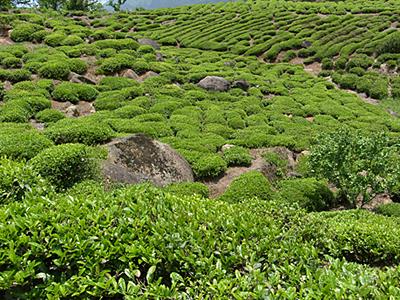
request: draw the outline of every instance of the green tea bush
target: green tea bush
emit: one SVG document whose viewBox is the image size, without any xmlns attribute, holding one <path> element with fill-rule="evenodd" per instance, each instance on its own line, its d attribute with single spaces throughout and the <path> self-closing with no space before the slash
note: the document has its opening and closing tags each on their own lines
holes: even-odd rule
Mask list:
<svg viewBox="0 0 400 300">
<path fill-rule="evenodd" d="M 106 87 L 107 89 L 114 90 L 118 90 L 129 87 L 138 86 L 139 84 L 134 80 L 129 78 L 121 77 L 105 77 L 100 80 L 99 85 L 102 87 Z"/>
<path fill-rule="evenodd" d="M 14 26 L 12 31 L 10 35 L 10 37 L 13 41 L 17 42 L 32 41 L 33 39 L 33 34 L 37 31 L 41 29 L 42 29 L 42 27 L 36 24 L 28 23 L 21 23 L 15 26 Z"/>
<path fill-rule="evenodd" d="M 279 187 L 279 191 L 277 196 L 291 204 L 294 204 L 309 211 L 319 211 L 326 210 L 332 207 L 335 202 L 334 194 L 330 191 L 328 187 L 326 182 L 318 180 L 314 178 L 306 178 L 302 179 L 289 179 L 278 182 Z"/>
<path fill-rule="evenodd" d="M 208 187 L 204 184 L 199 182 L 184 182 L 180 183 L 174 183 L 169 185 L 162 189 L 165 191 L 172 194 L 179 196 L 191 196 L 198 195 L 204 198 L 208 198 L 209 196 L 209 191 Z"/>
<path fill-rule="evenodd" d="M 14 57 L 5 57 L 1 62 L 2 66 L 4 66 L 6 68 L 18 68 L 22 67 L 22 64 L 21 59 Z"/>
<path fill-rule="evenodd" d="M 119 40 L 113 39 L 108 39 L 104 40 L 99 40 L 94 43 L 95 47 L 99 49 L 114 48 L 112 49 L 121 50 L 125 49 L 136 50 L 140 46 L 137 42 L 131 39 L 123 39 Z"/>
<path fill-rule="evenodd" d="M 108 141 L 114 136 L 114 132 L 107 123 L 101 122 L 94 120 L 82 118 L 78 119 L 71 119 L 67 118 L 59 121 L 55 123 L 50 125 L 45 131 L 46 136 L 57 144 L 70 143 L 80 143 L 88 145 L 100 144 Z"/>
<path fill-rule="evenodd" d="M 46 109 L 39 112 L 35 115 L 36 120 L 40 122 L 48 124 L 49 123 L 53 123 L 65 118 L 65 116 L 61 111 L 54 109 Z"/>
<path fill-rule="evenodd" d="M 11 70 L 0 69 L 0 80 L 5 81 L 9 81 L 12 83 L 16 83 L 22 81 L 30 80 L 32 75 L 30 71 L 25 69 L 21 69 Z"/>
<path fill-rule="evenodd" d="M 0 126 L 2 128 L 2 132 L 0 134 L 0 156 L 5 156 L 13 159 L 20 160 L 27 160 L 33 157 L 42 150 L 47 148 L 53 145 L 51 141 L 42 134 L 36 131 L 27 129 L 17 130 L 19 129 L 9 130 L 13 128 Z"/>
<path fill-rule="evenodd" d="M 103 74 L 113 74 L 128 68 L 132 68 L 133 60 L 131 56 L 124 54 L 118 54 L 114 56 L 103 60 L 102 61 L 100 66 L 97 70 L 98 73 Z"/>
<path fill-rule="evenodd" d="M 376 213 L 379 214 L 386 216 L 393 217 L 400 217 L 400 203 L 390 203 L 386 204 L 383 204 L 378 206 L 375 210 Z"/>
<path fill-rule="evenodd" d="M 193 163 L 192 167 L 194 173 L 197 178 L 209 178 L 216 177 L 224 173 L 227 168 L 227 165 L 225 161 L 220 155 L 214 154 L 208 154 L 201 157 Z"/>
<path fill-rule="evenodd" d="M 223 151 L 223 158 L 226 162 L 228 166 L 248 166 L 252 163 L 252 158 L 249 152 L 249 150 L 242 147 L 237 146 L 233 146 Z"/>
<path fill-rule="evenodd" d="M 44 43 L 52 47 L 55 47 L 63 45 L 63 41 L 65 40 L 67 36 L 63 34 L 59 33 L 54 33 L 47 35 L 44 39 Z"/>
<path fill-rule="evenodd" d="M 58 101 L 69 101 L 72 103 L 77 103 L 81 100 L 82 101 L 92 101 L 96 99 L 98 92 L 95 88 L 88 84 L 81 84 L 68 82 L 64 82 L 56 86 L 52 94 L 53 98 Z"/>
<path fill-rule="evenodd" d="M 246 201 L 252 198 L 258 198 L 261 200 L 270 200 L 272 196 L 272 190 L 271 185 L 267 179 L 263 174 L 258 171 L 250 171 L 245 173 L 234 179 L 228 187 L 224 194 L 219 197 L 220 200 L 232 203 L 238 203 Z"/>
<path fill-rule="evenodd" d="M 66 189 L 81 181 L 91 179 L 97 179 L 99 175 L 98 162 L 99 164 L 99 156 L 94 149 L 82 144 L 65 144 L 51 147 L 42 151 L 29 162 L 32 168 L 59 189 Z"/>
<path fill-rule="evenodd" d="M 83 60 L 76 58 L 71 59 L 67 60 L 67 62 L 71 71 L 76 73 L 79 74 L 84 74 L 87 70 L 87 65 Z"/>
<path fill-rule="evenodd" d="M 0 158 L 0 205 L 10 201 L 19 201 L 32 196 L 37 197 L 45 194 L 51 191 L 51 186 L 38 174 L 34 171 L 32 167 L 23 162 L 16 162 L 3 157 L 4 158 Z"/>
<path fill-rule="evenodd" d="M 44 78 L 63 80 L 67 79 L 69 74 L 71 70 L 68 63 L 65 61 L 50 61 L 43 64 L 38 71 L 39 75 Z"/>
<path fill-rule="evenodd" d="M 78 45 L 84 43 L 84 41 L 80 36 L 76 35 L 71 35 L 62 40 L 62 45 L 73 46 Z"/>
<path fill-rule="evenodd" d="M 388 266 L 400 263 L 399 232 L 398 222 L 396 218 L 390 218 L 362 210 L 348 210 L 350 211 L 316 213 L 312 214 L 307 222 L 307 231 L 306 235 L 314 240 L 316 248 L 323 253 L 338 258 L 344 257 L 347 261 L 376 266 Z"/>
</svg>

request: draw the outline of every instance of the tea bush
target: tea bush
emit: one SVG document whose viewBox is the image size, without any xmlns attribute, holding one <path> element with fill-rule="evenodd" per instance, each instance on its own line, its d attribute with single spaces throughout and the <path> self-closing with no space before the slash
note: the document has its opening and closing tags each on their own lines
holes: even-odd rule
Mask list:
<svg viewBox="0 0 400 300">
<path fill-rule="evenodd" d="M 208 154 L 201 157 L 193 163 L 192 167 L 194 173 L 197 178 L 210 178 L 218 176 L 224 173 L 227 168 L 227 165 L 225 161 L 220 155 L 214 154 Z"/>
<path fill-rule="evenodd" d="M 248 166 L 252 163 L 252 158 L 248 150 L 242 147 L 234 146 L 223 151 L 223 157 L 226 162 L 228 166 Z"/>
<path fill-rule="evenodd" d="M 114 132 L 107 123 L 95 120 L 87 119 L 72 119 L 66 118 L 48 126 L 44 132 L 46 136 L 57 144 L 70 143 L 80 143 L 88 145 L 100 144 L 108 141 L 114 136 Z"/>
<path fill-rule="evenodd" d="M 82 84 L 67 82 L 63 82 L 55 87 L 54 91 L 53 91 L 52 95 L 55 100 L 62 101 L 69 101 L 72 103 L 77 103 L 81 100 L 82 101 L 92 101 L 96 99 L 98 92 L 95 88 L 88 84 Z"/>
<path fill-rule="evenodd" d="M 41 77 L 46 78 L 52 79 L 63 80 L 67 79 L 69 74 L 71 70 L 68 63 L 65 61 L 50 61 L 45 63 L 39 68 L 38 72 Z"/>
<path fill-rule="evenodd" d="M 333 193 L 329 189 L 326 182 L 318 180 L 314 178 L 304 178 L 300 179 L 289 179 L 278 182 L 279 190 L 276 197 L 279 197 L 291 204 L 294 204 L 309 211 L 319 211 L 326 210 L 332 207 L 335 202 L 335 198 Z"/>
<path fill-rule="evenodd" d="M 393 217 L 400 217 L 400 203 L 390 203 L 386 204 L 383 204 L 378 206 L 375 210 L 376 213 L 379 214 L 386 216 Z"/>
<path fill-rule="evenodd" d="M 261 172 L 257 171 L 250 171 L 243 174 L 233 180 L 226 190 L 223 195 L 219 197 L 220 200 L 233 203 L 237 203 L 244 202 L 252 198 L 257 198 L 261 200 L 270 200 L 273 194 L 271 185 L 265 176 Z"/>
<path fill-rule="evenodd" d="M 172 194 L 179 196 L 192 196 L 197 195 L 206 198 L 210 197 L 209 196 L 209 190 L 207 186 L 206 185 L 199 182 L 184 182 L 180 183 L 174 183 L 169 185 L 162 189 L 165 191 Z"/>
<path fill-rule="evenodd" d="M 82 144 L 66 144 L 62 145 L 57 145 L 44 150 L 34 157 L 29 163 L 35 171 L 45 178 L 60 190 L 68 188 L 81 181 L 91 179 L 97 179 L 99 175 L 99 168 L 98 164 L 99 156 L 94 149 Z"/>
<path fill-rule="evenodd" d="M 36 24 L 28 23 L 21 23 L 16 26 L 13 29 L 10 35 L 10 37 L 13 41 L 17 42 L 32 41 L 33 39 L 33 34 L 37 31 L 38 31 L 43 28 L 42 27 Z"/>
<path fill-rule="evenodd" d="M 53 123 L 65 118 L 65 115 L 61 112 L 59 110 L 53 109 L 46 109 L 39 112 L 35 115 L 36 120 L 40 122 L 48 124 L 49 123 Z"/>
<path fill-rule="evenodd" d="M 10 201 L 20 201 L 27 197 L 31 197 L 34 195 L 37 197 L 51 192 L 51 187 L 43 178 L 32 169 L 32 167 L 23 162 L 18 162 L 2 157 L 4 158 L 0 158 L 0 205 Z"/>
<path fill-rule="evenodd" d="M 21 129 L 21 130 L 16 129 L 14 130 L 7 130 L 0 133 L 0 156 L 6 156 L 13 159 L 24 159 L 22 160 L 30 159 L 36 155 L 39 152 L 53 145 L 51 141 L 42 134 L 36 131 L 32 130 Z M 4 126 L 0 126 L 1 129 Z"/>
</svg>

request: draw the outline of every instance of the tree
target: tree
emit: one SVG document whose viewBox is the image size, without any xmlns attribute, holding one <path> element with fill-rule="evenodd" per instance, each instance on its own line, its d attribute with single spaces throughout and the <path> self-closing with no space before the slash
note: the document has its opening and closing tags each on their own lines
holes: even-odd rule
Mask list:
<svg viewBox="0 0 400 300">
<path fill-rule="evenodd" d="M 25 6 L 31 4 L 31 0 L 0 0 L 0 11 L 2 10 L 6 10 L 17 7 L 18 6 Z"/>
<path fill-rule="evenodd" d="M 400 155 L 398 145 L 391 145 L 388 136 L 383 133 L 368 135 L 359 131 L 353 131 L 347 128 L 343 128 L 334 132 L 321 135 L 318 139 L 316 144 L 312 149 L 309 159 L 310 167 L 315 175 L 327 179 L 338 188 L 340 197 L 353 207 L 363 206 L 379 193 L 385 192 L 392 189 L 400 179 Z"/>
<path fill-rule="evenodd" d="M 121 10 L 121 6 L 127 2 L 127 0 L 109 0 L 109 3 L 108 1 L 107 5 L 112 7 L 114 10 L 115 11 L 119 11 Z"/>
</svg>

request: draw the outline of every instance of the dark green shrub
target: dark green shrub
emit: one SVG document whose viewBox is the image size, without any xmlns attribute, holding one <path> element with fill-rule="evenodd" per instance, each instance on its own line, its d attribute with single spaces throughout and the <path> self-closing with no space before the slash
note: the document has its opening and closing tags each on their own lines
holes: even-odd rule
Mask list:
<svg viewBox="0 0 400 300">
<path fill-rule="evenodd" d="M 198 178 L 209 178 L 216 177 L 224 173 L 227 168 L 227 165 L 224 159 L 220 156 L 216 154 L 208 154 L 201 157 L 193 163 L 192 167 L 195 175 Z"/>
<path fill-rule="evenodd" d="M 400 203 L 389 203 L 387 204 L 383 204 L 378 206 L 375 210 L 376 213 L 386 216 L 393 217 L 400 217 Z"/>
<path fill-rule="evenodd" d="M 254 198 L 258 198 L 262 200 L 270 200 L 272 193 L 271 185 L 267 179 L 263 174 L 258 171 L 251 171 L 241 175 L 233 180 L 223 195 L 219 197 L 220 200 L 228 202 L 235 203 L 243 202 L 250 199 Z"/>
<path fill-rule="evenodd" d="M 40 68 L 38 72 L 41 77 L 52 79 L 63 80 L 67 79 L 70 72 L 71 71 L 69 65 L 66 61 L 51 61 L 44 63 Z"/>
<path fill-rule="evenodd" d="M 46 109 L 39 112 L 35 115 L 36 120 L 40 122 L 48 124 L 49 123 L 53 123 L 65 118 L 65 116 L 61 111 L 54 109 Z"/>
<path fill-rule="evenodd" d="M 68 188 L 81 181 L 91 179 L 97 179 L 99 175 L 99 156 L 93 148 L 80 144 L 65 144 L 51 147 L 42 151 L 30 161 L 30 164 L 34 170 L 47 179 L 59 189 L 63 189 Z"/>
<path fill-rule="evenodd" d="M 183 182 L 181 183 L 174 183 L 167 186 L 163 189 L 165 191 L 172 194 L 179 196 L 189 196 L 198 195 L 208 199 L 209 195 L 209 191 L 208 187 L 204 184 L 199 182 Z"/>
<path fill-rule="evenodd" d="M 51 186 L 38 174 L 34 171 L 32 167 L 22 162 L 16 162 L 6 158 L 0 158 L 0 204 L 10 201 L 18 201 L 31 196 L 37 197 L 45 194 L 51 191 Z"/>
<path fill-rule="evenodd" d="M 387 53 L 400 53 L 400 33 L 398 32 L 394 32 L 389 35 L 384 39 L 380 45 L 378 45 L 376 50 L 378 55 L 380 54 Z"/>
<path fill-rule="evenodd" d="M 131 56 L 122 54 L 118 54 L 114 56 L 103 60 L 102 60 L 101 64 L 97 71 L 98 73 L 103 74 L 113 74 L 128 68 L 132 68 L 133 60 Z"/>
<path fill-rule="evenodd" d="M 226 162 L 228 166 L 248 166 L 252 163 L 252 158 L 249 152 L 249 150 L 242 147 L 237 146 L 233 146 L 223 151 L 223 157 Z"/>
<path fill-rule="evenodd" d="M 302 179 L 292 179 L 284 180 L 279 182 L 279 192 L 277 196 L 290 204 L 294 204 L 309 211 L 319 211 L 326 210 L 332 207 L 334 203 L 334 195 L 329 189 L 326 182 L 318 180 L 314 178 L 306 178 Z"/>
</svg>

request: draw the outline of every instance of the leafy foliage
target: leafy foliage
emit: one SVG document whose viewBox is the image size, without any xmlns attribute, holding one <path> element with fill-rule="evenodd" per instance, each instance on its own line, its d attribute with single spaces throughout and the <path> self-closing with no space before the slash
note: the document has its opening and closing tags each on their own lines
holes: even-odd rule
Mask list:
<svg viewBox="0 0 400 300">
<path fill-rule="evenodd" d="M 309 162 L 313 172 L 318 175 L 327 179 L 340 189 L 341 196 L 354 207 L 357 205 L 357 197 L 362 196 L 361 205 L 368 203 L 376 194 L 391 188 L 397 183 L 400 169 L 398 148 L 390 145 L 388 137 L 383 134 L 367 135 L 360 132 L 356 132 L 343 128 L 335 132 L 322 135 L 313 149 L 309 158 Z"/>
</svg>

